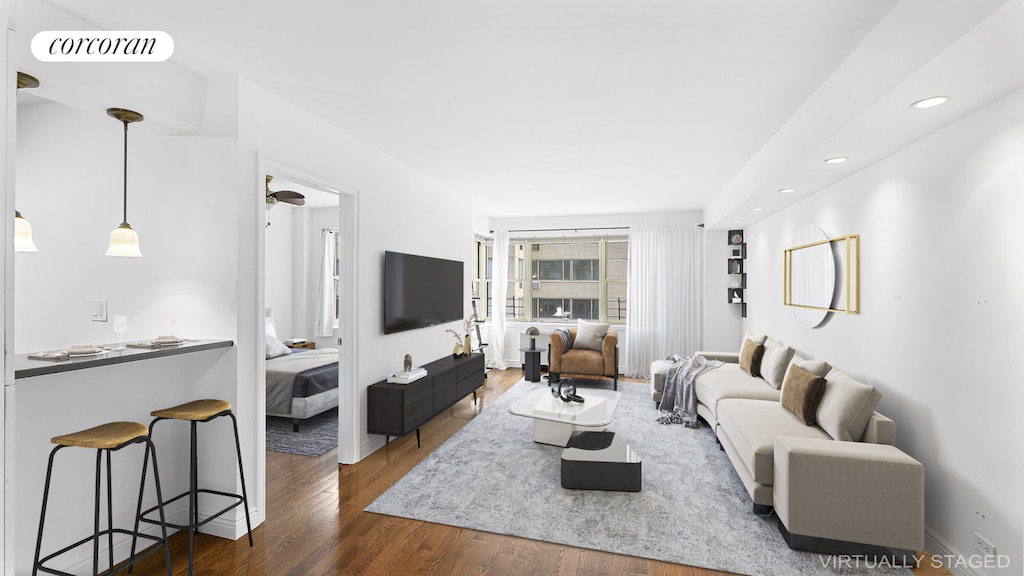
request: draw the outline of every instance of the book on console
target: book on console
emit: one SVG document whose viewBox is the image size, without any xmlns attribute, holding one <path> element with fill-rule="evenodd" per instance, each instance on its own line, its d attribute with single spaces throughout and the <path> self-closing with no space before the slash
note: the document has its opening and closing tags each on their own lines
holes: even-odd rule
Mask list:
<svg viewBox="0 0 1024 576">
<path fill-rule="evenodd" d="M 389 376 L 387 379 L 387 383 L 392 383 L 407 384 L 423 378 L 427 375 L 426 369 L 422 367 L 418 367 L 408 371 L 398 372 Z"/>
</svg>

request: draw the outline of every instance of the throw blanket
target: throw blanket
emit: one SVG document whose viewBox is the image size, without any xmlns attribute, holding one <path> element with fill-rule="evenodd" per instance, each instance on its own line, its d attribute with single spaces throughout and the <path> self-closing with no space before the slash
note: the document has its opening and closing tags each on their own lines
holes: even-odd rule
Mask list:
<svg viewBox="0 0 1024 576">
<path fill-rule="evenodd" d="M 567 352 L 571 349 L 572 341 L 571 334 L 568 329 L 564 328 L 560 328 L 553 331 L 553 333 L 561 337 L 564 345 L 563 352 Z"/>
<path fill-rule="evenodd" d="M 291 413 L 295 376 L 302 372 L 325 365 L 338 362 L 338 350 L 333 348 L 324 348 L 301 353 L 283 355 L 267 361 L 266 372 L 267 412 L 282 414 Z"/>
<path fill-rule="evenodd" d="M 723 361 L 709 360 L 702 356 L 695 356 L 684 358 L 677 355 L 673 355 L 665 359 L 674 363 L 662 376 L 663 384 L 662 398 L 659 407 L 659 411 L 668 413 L 658 418 L 658 422 L 664 424 L 680 423 L 690 428 L 700 428 L 697 418 L 696 407 L 697 402 L 694 384 L 697 377 L 705 371 L 722 365 Z"/>
</svg>

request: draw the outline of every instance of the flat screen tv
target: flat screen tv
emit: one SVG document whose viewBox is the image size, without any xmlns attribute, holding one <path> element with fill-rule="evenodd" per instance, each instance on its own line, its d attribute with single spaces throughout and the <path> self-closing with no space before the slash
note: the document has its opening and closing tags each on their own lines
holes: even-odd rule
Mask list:
<svg viewBox="0 0 1024 576">
<path fill-rule="evenodd" d="M 446 323 L 463 319 L 464 302 L 464 266 L 463 262 L 387 251 L 384 258 L 384 333 L 388 334 Z"/>
</svg>

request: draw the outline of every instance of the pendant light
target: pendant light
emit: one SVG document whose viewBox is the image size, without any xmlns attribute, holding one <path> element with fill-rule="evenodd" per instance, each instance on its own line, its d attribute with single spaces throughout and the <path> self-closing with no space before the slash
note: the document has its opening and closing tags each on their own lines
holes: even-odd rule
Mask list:
<svg viewBox="0 0 1024 576">
<path fill-rule="evenodd" d="M 106 111 L 108 115 L 122 122 L 124 127 L 124 173 L 123 218 L 122 222 L 110 235 L 108 249 L 104 255 L 122 257 L 142 257 L 139 245 L 139 239 L 138 235 L 127 222 L 127 181 L 128 123 L 143 121 L 143 115 L 130 110 L 119 108 L 111 108 Z"/>
<path fill-rule="evenodd" d="M 14 230 L 15 234 L 14 241 L 14 248 L 15 252 L 37 252 L 38 250 L 33 240 L 31 226 L 17 209 L 15 213 Z M 39 87 L 39 81 L 34 77 L 19 71 L 17 74 L 17 89 Z"/>
</svg>

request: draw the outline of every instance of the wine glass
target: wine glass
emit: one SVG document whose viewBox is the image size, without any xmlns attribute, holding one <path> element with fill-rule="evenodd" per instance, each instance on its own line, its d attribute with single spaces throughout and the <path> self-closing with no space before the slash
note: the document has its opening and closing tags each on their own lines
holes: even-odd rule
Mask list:
<svg viewBox="0 0 1024 576">
<path fill-rule="evenodd" d="M 118 347 L 114 350 L 124 350 L 125 348 L 122 342 L 123 335 L 127 330 L 127 323 L 126 316 L 122 315 L 115 315 L 113 330 L 118 334 L 119 338 Z"/>
</svg>

